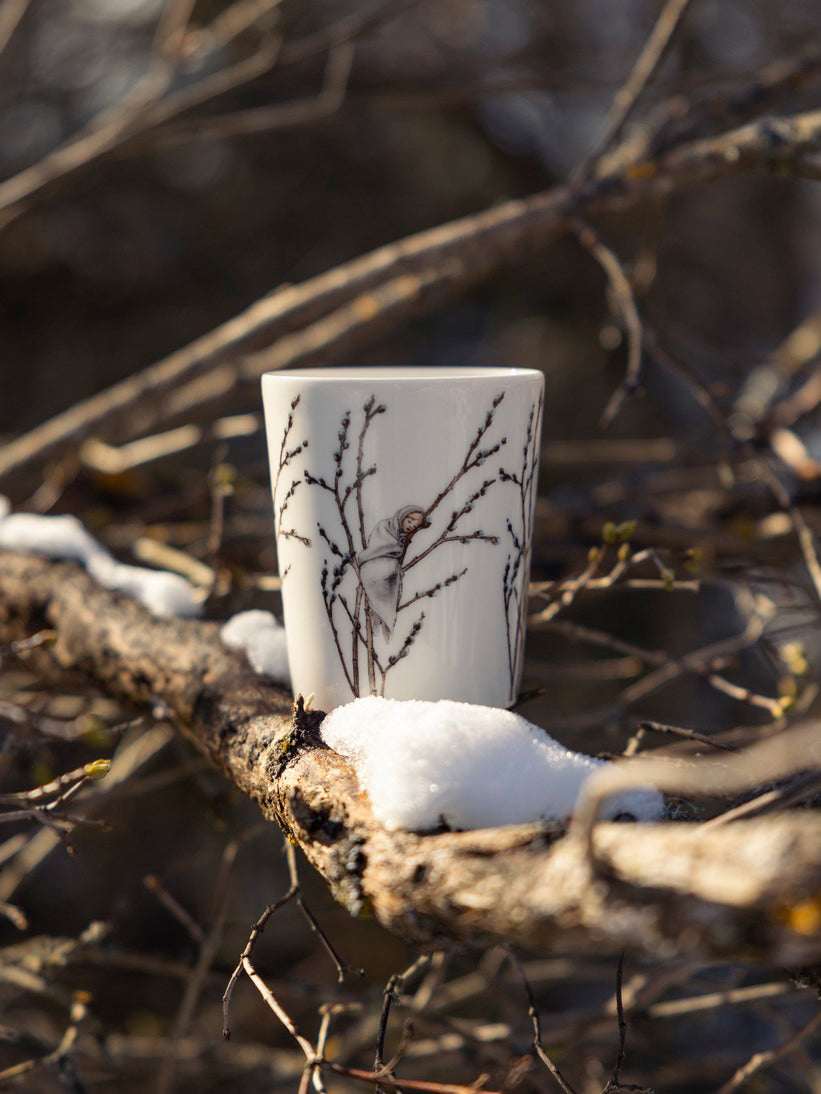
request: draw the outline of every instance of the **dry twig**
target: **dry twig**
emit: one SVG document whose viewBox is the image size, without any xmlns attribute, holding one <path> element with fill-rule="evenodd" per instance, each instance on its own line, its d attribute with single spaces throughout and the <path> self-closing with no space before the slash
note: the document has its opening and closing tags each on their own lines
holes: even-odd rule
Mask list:
<svg viewBox="0 0 821 1094">
<path fill-rule="evenodd" d="M 525 970 L 512 949 L 508 947 L 507 950 L 509 958 L 521 981 L 528 1001 L 528 1014 L 530 1018 L 533 1030 L 533 1050 L 561 1089 L 566 1094 L 576 1094 L 575 1090 L 566 1080 L 554 1062 L 545 1051 L 542 1041 L 541 1021 L 534 994 Z"/>
<path fill-rule="evenodd" d="M 754 1075 L 763 1068 L 793 1052 L 806 1040 L 814 1034 L 821 1026 L 821 1012 L 817 1012 L 813 1017 L 777 1048 L 757 1053 L 730 1078 L 726 1083 L 722 1085 L 717 1094 L 730 1094 L 734 1091 L 739 1089 Z"/>
<path fill-rule="evenodd" d="M 618 139 L 630 115 L 664 59 L 692 0 L 667 0 L 627 80 L 614 97 L 601 133 L 594 145 L 574 172 L 574 178 L 578 180 L 586 177 L 610 146 Z"/>
<path fill-rule="evenodd" d="M 31 0 L 3 0 L 0 10 L 0 56 L 7 47 L 17 28 L 31 5 Z"/>
<path fill-rule="evenodd" d="M 600 424 L 607 427 L 619 412 L 625 400 L 639 387 L 642 347 L 642 326 L 631 285 L 615 252 L 605 245 L 595 231 L 582 221 L 575 220 L 570 223 L 580 243 L 600 265 L 608 280 L 611 299 L 618 312 L 628 338 L 628 360 L 625 378 L 608 403 L 602 415 Z"/>
</svg>

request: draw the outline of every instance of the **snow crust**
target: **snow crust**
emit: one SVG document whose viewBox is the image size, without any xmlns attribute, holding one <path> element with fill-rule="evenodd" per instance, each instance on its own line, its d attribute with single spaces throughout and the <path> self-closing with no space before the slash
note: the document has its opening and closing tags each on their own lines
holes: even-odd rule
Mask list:
<svg viewBox="0 0 821 1094">
<path fill-rule="evenodd" d="M 10 514 L 8 499 L 0 496 L 0 548 L 37 554 L 49 558 L 73 560 L 83 564 L 91 576 L 105 587 L 125 593 L 138 601 L 153 614 L 160 617 L 191 617 L 201 614 L 202 603 L 194 587 L 180 575 L 120 563 L 92 536 L 78 519 L 71 515 L 48 516 L 24 513 Z"/>
<path fill-rule="evenodd" d="M 334 709 L 322 722 L 321 733 L 326 744 L 351 762 L 379 820 L 389 829 L 428 830 L 444 823 L 455 829 L 471 829 L 570 817 L 584 781 L 605 762 L 566 749 L 540 729 L 513 712 L 452 701 L 400 701 L 368 696 Z M 608 819 L 625 813 L 645 822 L 661 818 L 665 806 L 659 792 L 649 789 L 621 794 L 608 801 L 602 815 Z"/>
<path fill-rule="evenodd" d="M 255 671 L 283 684 L 290 684 L 290 678 L 285 629 L 269 611 L 249 610 L 234 615 L 221 627 L 220 636 L 223 643 L 230 648 L 243 650 Z"/>
</svg>

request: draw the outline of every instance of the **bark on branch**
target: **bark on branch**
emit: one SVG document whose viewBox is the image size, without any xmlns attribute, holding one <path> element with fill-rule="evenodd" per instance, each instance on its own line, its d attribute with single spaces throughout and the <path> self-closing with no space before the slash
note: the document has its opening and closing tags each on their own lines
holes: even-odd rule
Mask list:
<svg viewBox="0 0 821 1094">
<path fill-rule="evenodd" d="M 821 818 L 808 810 L 710 828 L 692 824 L 636 825 L 600 824 L 594 831 L 594 854 L 605 872 L 595 876 L 584 840 L 536 825 L 428 835 L 387 831 L 378 824 L 350 766 L 315 737 L 316 718 L 299 734 L 293 733 L 290 697 L 252 673 L 244 658 L 221 646 L 215 623 L 156 620 L 127 598 L 102 589 L 73 564 L 57 564 L 23 555 L 0 553 L 0 643 L 9 643 L 47 625 L 56 631 L 56 642 L 31 651 L 28 663 L 47 675 L 79 673 L 113 695 L 140 702 L 164 700 L 180 730 L 237 786 L 285 829 L 327 881 L 335 896 L 352 914 L 373 913 L 383 926 L 420 946 L 506 941 L 537 951 L 587 949 L 657 953 L 686 952 L 709 958 L 749 957 L 786 964 L 809 963 L 821 959 L 821 940 L 792 909 L 816 906 L 821 885 Z"/>
</svg>

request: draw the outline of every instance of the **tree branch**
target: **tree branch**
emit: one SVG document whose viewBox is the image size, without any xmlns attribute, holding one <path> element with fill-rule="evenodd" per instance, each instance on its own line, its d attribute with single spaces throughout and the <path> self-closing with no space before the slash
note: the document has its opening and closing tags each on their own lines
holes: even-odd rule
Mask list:
<svg viewBox="0 0 821 1094">
<path fill-rule="evenodd" d="M 110 694 L 143 703 L 164 701 L 180 731 L 297 843 L 350 913 L 372 912 L 383 926 L 419 946 L 504 941 L 536 951 L 576 949 L 662 953 L 685 952 L 711 959 L 739 956 L 790 965 L 821 959 L 821 940 L 792 909 L 816 900 L 821 882 L 821 818 L 806 810 L 706 829 L 696 824 L 641 825 L 599 824 L 591 833 L 596 862 L 607 864 L 606 874 L 597 876 L 583 839 L 539 824 L 428 835 L 387 831 L 378 824 L 349 764 L 323 746 L 315 731 L 321 715 L 307 715 L 294 732 L 289 697 L 251 671 L 244 658 L 220 645 L 217 623 L 156 620 L 130 600 L 102 589 L 76 566 L 0 552 L 0 643 L 9 644 L 48 624 L 57 639 L 28 652 L 27 665 L 45 674 L 82 674 Z"/>
<path fill-rule="evenodd" d="M 821 110 L 788 117 L 764 119 L 718 136 L 677 146 L 654 159 L 632 161 L 576 187 L 563 186 L 487 209 L 392 243 L 295 286 L 285 286 L 262 298 L 241 314 L 149 368 L 76 405 L 6 445 L 0 455 L 0 483 L 17 475 L 16 493 L 22 488 L 19 479 L 46 461 L 66 455 L 91 434 L 124 440 L 159 426 L 175 415 L 204 409 L 239 385 L 255 385 L 264 371 L 315 362 L 353 350 L 469 288 L 508 265 L 520 262 L 567 228 L 568 217 L 634 206 L 645 198 L 762 165 L 788 167 L 821 145 Z"/>
</svg>

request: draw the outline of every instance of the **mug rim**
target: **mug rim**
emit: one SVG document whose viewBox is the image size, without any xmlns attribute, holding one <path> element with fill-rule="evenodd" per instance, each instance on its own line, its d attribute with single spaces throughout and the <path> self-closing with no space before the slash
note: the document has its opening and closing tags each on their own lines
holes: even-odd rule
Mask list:
<svg viewBox="0 0 821 1094">
<path fill-rule="evenodd" d="M 499 366 L 451 366 L 429 365 L 411 366 L 367 365 L 363 366 L 314 366 L 301 369 L 287 369 L 268 371 L 262 374 L 262 381 L 279 380 L 350 383 L 358 380 L 370 382 L 380 381 L 399 382 L 477 380 L 523 380 L 544 379 L 544 374 L 540 369 Z"/>
</svg>

